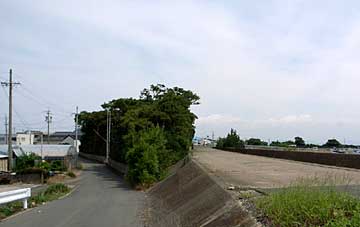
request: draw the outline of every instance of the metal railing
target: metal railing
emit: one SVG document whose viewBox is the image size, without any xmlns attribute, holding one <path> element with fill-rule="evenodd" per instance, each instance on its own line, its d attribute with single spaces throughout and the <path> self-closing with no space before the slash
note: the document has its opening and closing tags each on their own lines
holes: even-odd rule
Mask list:
<svg viewBox="0 0 360 227">
<path fill-rule="evenodd" d="M 31 196 L 31 188 L 23 188 L 25 189 L 20 189 L 3 192 L 0 192 L 0 204 L 5 204 L 10 202 L 19 201 L 21 200 L 23 203 L 23 208 L 26 209 L 28 208 L 28 201 L 27 201 Z"/>
</svg>

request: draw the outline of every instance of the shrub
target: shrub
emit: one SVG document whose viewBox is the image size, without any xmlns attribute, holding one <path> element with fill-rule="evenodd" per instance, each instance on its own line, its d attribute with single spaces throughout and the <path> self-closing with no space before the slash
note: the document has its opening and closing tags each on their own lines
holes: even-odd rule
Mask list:
<svg viewBox="0 0 360 227">
<path fill-rule="evenodd" d="M 38 168 L 42 169 L 46 171 L 50 171 L 51 169 L 51 167 L 49 163 L 45 161 L 41 161 L 43 162 L 39 162 L 36 166 Z"/>
<path fill-rule="evenodd" d="M 66 193 L 70 190 L 69 189 L 65 184 L 61 183 L 55 183 L 57 184 L 53 184 L 48 187 L 44 193 L 44 195 L 47 195 L 59 193 Z"/>
<path fill-rule="evenodd" d="M 51 170 L 54 171 L 64 171 L 65 169 L 62 162 L 58 160 L 54 161 L 52 161 L 50 165 L 51 166 Z"/>
<path fill-rule="evenodd" d="M 76 176 L 73 172 L 69 171 L 71 172 L 67 172 L 67 175 L 72 178 L 76 178 Z"/>
<path fill-rule="evenodd" d="M 128 165 L 127 179 L 133 184 L 137 185 L 138 184 L 145 186 L 149 186 L 156 181 L 161 179 L 165 174 L 168 166 L 169 158 L 168 152 L 165 147 L 166 141 L 162 130 L 158 127 L 143 131 L 139 133 L 139 137 L 132 147 L 128 152 L 126 157 Z"/>
<path fill-rule="evenodd" d="M 25 154 L 16 158 L 15 169 L 15 171 L 21 171 L 26 169 L 35 167 L 35 165 L 36 161 L 41 160 L 41 157 L 34 154 L 35 153 L 31 153 L 29 154 Z"/>
</svg>

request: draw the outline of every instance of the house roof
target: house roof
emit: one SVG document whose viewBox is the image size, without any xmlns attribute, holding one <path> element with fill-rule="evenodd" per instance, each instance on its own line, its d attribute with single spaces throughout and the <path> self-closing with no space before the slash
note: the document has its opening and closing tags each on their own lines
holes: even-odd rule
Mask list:
<svg viewBox="0 0 360 227">
<path fill-rule="evenodd" d="M 70 145 L 23 145 L 19 146 L 13 146 L 13 151 L 17 157 L 21 156 L 25 154 L 29 154 L 33 153 L 39 156 L 43 155 L 43 157 L 63 157 L 68 155 L 72 155 L 76 154 L 76 151 L 74 147 Z M 8 155 L 7 148 L 8 150 L 7 145 L 0 145 L 0 155 Z"/>
</svg>

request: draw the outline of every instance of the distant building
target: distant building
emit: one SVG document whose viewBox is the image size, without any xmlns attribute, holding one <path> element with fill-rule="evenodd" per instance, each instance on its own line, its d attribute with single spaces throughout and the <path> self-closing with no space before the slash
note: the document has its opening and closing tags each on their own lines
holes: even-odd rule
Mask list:
<svg viewBox="0 0 360 227">
<path fill-rule="evenodd" d="M 28 131 L 29 132 L 25 132 L 17 133 L 16 136 L 16 145 L 32 145 L 34 144 L 35 136 L 35 135 Z"/>
<path fill-rule="evenodd" d="M 77 151 L 79 151 L 79 147 L 81 143 L 80 140 L 77 140 L 77 143 L 75 137 L 69 136 L 67 136 L 67 137 L 63 139 L 63 141 L 59 144 L 66 145 L 70 145 L 75 147 L 77 144 Z"/>
<path fill-rule="evenodd" d="M 75 145 L 75 141 L 76 135 L 75 131 L 59 131 L 61 132 L 56 132 L 52 134 L 50 134 L 49 140 L 49 144 L 62 144 Z M 79 129 L 78 134 L 78 138 L 79 140 L 82 135 L 82 133 Z M 44 143 L 48 143 L 48 139 L 46 135 L 44 138 Z M 78 140 L 78 144 L 79 146 L 79 142 Z"/>
</svg>

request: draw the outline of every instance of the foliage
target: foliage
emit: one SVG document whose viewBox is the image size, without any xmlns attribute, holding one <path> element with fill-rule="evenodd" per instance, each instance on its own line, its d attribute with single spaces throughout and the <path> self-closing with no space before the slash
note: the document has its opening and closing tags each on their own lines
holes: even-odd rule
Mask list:
<svg viewBox="0 0 360 227">
<path fill-rule="evenodd" d="M 272 225 L 276 226 L 291 227 L 296 226 L 300 227 L 305 226 L 360 226 L 360 201 L 346 193 L 336 191 L 331 187 L 311 187 L 303 185 L 292 187 L 275 192 L 265 197 L 259 198 L 256 202 L 257 207 L 259 208 L 270 221 Z"/>
<path fill-rule="evenodd" d="M 57 199 L 66 194 L 70 191 L 70 188 L 64 184 L 62 183 L 57 183 L 55 184 L 51 184 L 45 191 L 41 192 L 35 196 L 31 197 L 30 199 L 30 203 L 34 202 L 36 204 L 41 204 L 45 202 L 51 201 Z"/>
<path fill-rule="evenodd" d="M 70 171 L 71 172 L 67 172 L 67 175 L 72 178 L 76 178 L 76 174 L 74 172 Z"/>
<path fill-rule="evenodd" d="M 66 168 L 64 167 L 63 163 L 59 160 L 54 160 L 56 161 L 52 161 L 50 165 L 50 169 L 53 171 L 65 171 Z"/>
<path fill-rule="evenodd" d="M 341 143 L 335 139 L 329 139 L 323 146 L 323 147 L 330 148 L 335 148 L 333 147 L 337 148 L 342 147 Z"/>
<path fill-rule="evenodd" d="M 277 141 L 272 141 L 270 145 L 270 146 L 283 147 L 287 147 L 294 146 L 295 144 L 295 142 L 290 140 L 288 141 L 283 142 Z"/>
<path fill-rule="evenodd" d="M 12 202 L 1 206 L 0 209 L 0 219 L 3 219 L 13 214 L 22 210 L 23 206 L 22 202 L 18 201 L 14 202 Z"/>
<path fill-rule="evenodd" d="M 45 191 L 44 194 L 47 195 L 59 193 L 66 193 L 70 190 L 69 189 L 65 184 L 61 183 L 51 184 Z"/>
<path fill-rule="evenodd" d="M 23 171 L 23 170 L 35 167 L 37 161 L 41 159 L 41 157 L 34 154 L 35 153 L 31 153 L 29 154 L 25 154 L 16 158 L 15 171 Z"/>
<path fill-rule="evenodd" d="M 178 87 L 171 88 L 167 88 L 163 85 L 158 84 L 142 91 L 139 99 L 129 98 L 122 98 L 111 101 L 102 105 L 103 110 L 95 112 L 82 112 L 79 116 L 79 120 L 83 133 L 81 139 L 80 152 L 105 156 L 106 144 L 103 139 L 106 137 L 107 123 L 107 110 L 111 111 L 111 134 L 110 157 L 114 160 L 132 165 L 128 178 L 135 183 L 148 183 L 159 179 L 159 173 L 156 166 L 160 165 L 163 172 L 172 164 L 183 158 L 187 155 L 192 143 L 192 139 L 195 131 L 194 124 L 196 117 L 190 110 L 190 106 L 198 104 L 199 97 L 192 92 Z M 158 132 L 160 129 L 163 139 L 164 149 L 160 151 L 155 151 L 159 146 L 151 144 L 159 141 L 149 141 L 150 134 L 156 133 L 152 129 Z M 152 164 L 148 164 L 148 159 L 151 159 Z M 133 168 L 139 168 L 137 171 Z M 149 174 L 148 178 L 145 174 Z"/>
<path fill-rule="evenodd" d="M 295 137 L 295 143 L 296 147 L 305 147 L 305 140 L 304 142 L 303 138 L 299 137 Z"/>
<path fill-rule="evenodd" d="M 267 142 L 263 141 L 259 140 L 261 139 L 255 138 L 251 138 L 247 140 L 246 143 L 248 145 L 263 146 L 267 146 L 268 144 Z"/>
<path fill-rule="evenodd" d="M 40 162 L 35 166 L 46 171 L 50 171 L 51 170 L 51 166 L 48 162 L 44 161 L 42 161 Z"/>
<path fill-rule="evenodd" d="M 127 159 L 128 167 L 127 179 L 134 184 L 141 184 L 147 186 L 161 179 L 170 163 L 171 162 L 170 153 L 166 148 L 166 141 L 164 133 L 159 127 L 157 127 L 142 131 L 141 131 L 132 148 L 128 151 L 126 159 Z"/>
<path fill-rule="evenodd" d="M 231 129 L 229 134 L 224 138 L 219 138 L 217 142 L 217 148 L 244 148 L 244 143 L 240 138 L 236 131 L 237 130 Z"/>
</svg>

